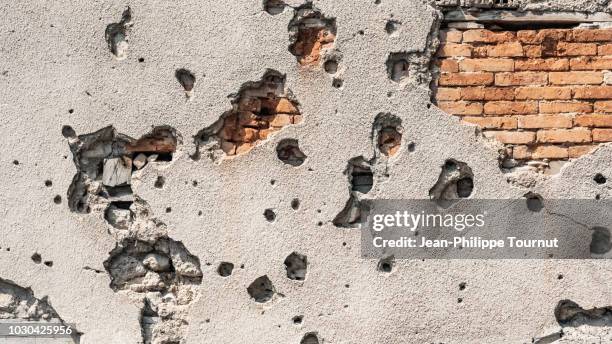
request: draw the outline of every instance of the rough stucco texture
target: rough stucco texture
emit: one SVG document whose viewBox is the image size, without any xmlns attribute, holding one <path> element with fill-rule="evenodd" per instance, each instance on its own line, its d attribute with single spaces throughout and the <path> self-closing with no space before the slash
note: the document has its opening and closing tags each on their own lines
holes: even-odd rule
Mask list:
<svg viewBox="0 0 612 344">
<path fill-rule="evenodd" d="M 612 305 L 610 263 L 604 260 L 446 261 L 396 260 L 392 266 L 360 258 L 360 230 L 333 224 L 350 197 L 385 198 L 427 198 L 448 159 L 470 166 L 473 198 L 520 198 L 530 191 L 548 198 L 611 198 L 612 146 L 604 143 L 590 153 L 567 163 L 555 176 L 541 174 L 528 167 L 508 174 L 498 168 L 502 145 L 483 136 L 480 130 L 431 105 L 427 68 L 436 47 L 441 13 L 423 1 L 315 1 L 312 8 L 293 9 L 304 4 L 297 0 L 265 8 L 261 1 L 152 1 L 107 2 L 29 1 L 1 3 L 0 150 L 0 278 L 13 290 L 26 291 L 28 300 L 44 300 L 58 317 L 77 326 L 83 343 L 141 343 L 144 337 L 198 343 L 521 343 L 559 331 L 555 308 L 565 298 L 579 304 L 562 303 L 578 313 Z M 210 127 L 237 109 L 240 92 L 261 81 L 267 73 L 280 73 L 284 89 L 257 97 L 286 98 L 299 110 L 300 118 L 254 140 L 240 154 L 228 157 Z M 151 150 L 143 152 L 145 159 L 125 149 L 152 131 L 152 127 L 171 128 L 174 144 L 171 156 Z M 566 327 L 566 342 L 611 337 L 609 326 Z M 387 64 L 390 54 L 408 52 L 411 73 L 399 82 L 390 79 Z M 554 9 L 601 8 L 599 2 L 557 1 Z M 81 187 L 78 199 L 84 207 L 72 207 L 67 196 L 72 184 Z M 101 145 L 87 148 L 85 141 L 106 127 Z M 319 39 L 292 50 L 297 36 Z M 367 187 L 350 185 L 353 173 L 366 181 Z M 598 173 L 609 178 L 604 184 L 592 179 Z M 124 193 L 97 192 L 115 190 L 119 180 Z M 299 27 L 316 27 L 301 36 Z M 546 9 L 546 5 L 534 2 L 532 8 Z M 114 202 L 113 215 L 104 211 Z"/>
</svg>

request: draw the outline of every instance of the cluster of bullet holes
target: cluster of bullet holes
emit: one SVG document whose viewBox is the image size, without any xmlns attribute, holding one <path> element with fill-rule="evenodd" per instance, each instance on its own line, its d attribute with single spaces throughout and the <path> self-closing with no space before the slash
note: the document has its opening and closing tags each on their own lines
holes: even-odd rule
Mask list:
<svg viewBox="0 0 612 344">
<path fill-rule="evenodd" d="M 53 267 L 53 261 L 45 261 L 43 262 L 42 257 L 39 253 L 35 252 L 31 257 L 31 259 L 35 264 L 39 264 L 43 263 L 44 265 L 48 267 Z"/>
<path fill-rule="evenodd" d="M 264 10 L 268 13 L 272 15 L 276 15 L 281 13 L 283 12 L 286 5 L 282 0 L 264 0 Z"/>
<path fill-rule="evenodd" d="M 349 198 L 345 206 L 340 213 L 332 221 L 335 227 L 354 228 L 358 227 L 361 220 L 360 200 L 363 195 L 368 193 L 373 188 L 373 174 L 370 162 L 366 161 L 362 156 L 350 159 L 345 173 L 348 177 L 350 185 L 349 194 Z"/>
<path fill-rule="evenodd" d="M 267 275 L 259 277 L 255 280 L 247 287 L 247 291 L 251 298 L 252 298 L 258 303 L 263 303 L 267 302 L 271 300 L 275 292 L 275 290 L 271 280 L 269 279 Z"/>
<path fill-rule="evenodd" d="M 328 18 L 315 8 L 309 2 L 295 10 L 294 18 L 290 21 L 288 28 L 290 39 L 289 51 L 295 56 L 300 65 L 305 66 L 314 66 L 320 63 L 322 55 L 333 48 L 336 35 L 336 22 L 335 18 Z"/>
<path fill-rule="evenodd" d="M 596 183 L 602 185 L 600 184 L 605 184 L 607 182 L 607 178 L 600 173 L 597 173 L 593 178 L 593 179 L 595 182 Z"/>
<path fill-rule="evenodd" d="M 585 309 L 581 307 L 576 303 L 570 300 L 565 299 L 558 302 L 557 306 L 555 307 L 554 314 L 557 321 L 561 326 L 570 326 L 575 327 L 583 325 L 589 325 L 610 326 L 612 323 L 612 306 L 602 307 L 597 307 L 590 309 Z"/>
<path fill-rule="evenodd" d="M 286 271 L 287 277 L 292 280 L 296 280 L 301 281 L 305 280 L 306 275 L 307 271 L 307 257 L 298 253 L 293 252 L 285 259 L 284 263 Z"/>
<path fill-rule="evenodd" d="M 612 250 L 612 246 L 611 235 L 610 230 L 604 227 L 595 227 L 590 230 L 592 231 L 590 247 L 590 252 L 594 255 L 602 255 L 606 254 Z"/>
<path fill-rule="evenodd" d="M 185 96 L 189 99 L 191 99 L 193 95 L 193 90 L 196 80 L 195 76 L 191 71 L 182 68 L 175 71 L 175 76 L 178 81 L 183 88 L 185 92 Z"/>
<path fill-rule="evenodd" d="M 301 344 L 319 344 L 319 338 L 317 333 L 315 332 L 310 332 L 305 334 L 300 343 Z"/>
<path fill-rule="evenodd" d="M 306 155 L 300 150 L 297 140 L 293 139 L 282 139 L 278 144 L 276 150 L 278 159 L 284 163 L 296 167 L 302 165 L 306 159 Z"/>
<path fill-rule="evenodd" d="M 526 203 L 528 210 L 529 210 L 533 212 L 539 212 L 544 208 L 543 199 L 540 195 L 532 192 L 529 192 L 523 196 L 526 198 Z"/>
<path fill-rule="evenodd" d="M 374 122 L 372 135 L 373 137 L 373 141 L 376 142 L 377 152 L 381 153 L 385 156 L 392 156 L 396 155 L 400 148 L 401 144 L 403 129 L 401 125 L 402 122 L 400 118 L 389 113 L 379 113 L 376 117 Z"/>
<path fill-rule="evenodd" d="M 239 155 L 250 151 L 259 141 L 267 139 L 270 135 L 288 125 L 300 123 L 302 119 L 297 102 L 289 90 L 285 90 L 285 76 L 276 71 L 268 70 L 259 82 L 246 82 L 232 101 L 232 109 L 224 113 L 215 123 L 199 132 L 195 137 L 197 151 L 193 158 L 198 159 L 204 150 L 208 152 L 208 156 L 215 160 L 218 156 L 216 152 L 220 150 L 227 156 Z"/>
<path fill-rule="evenodd" d="M 221 263 L 220 263 L 217 269 L 217 272 L 220 276 L 225 277 L 229 277 L 232 273 L 235 265 L 229 262 L 223 262 Z"/>
<path fill-rule="evenodd" d="M 470 197 L 474 188 L 473 173 L 471 169 L 466 163 L 452 159 L 448 159 L 442 167 L 442 170 L 436 184 L 430 189 L 429 193 L 430 199 L 434 200 L 441 208 L 447 208 L 461 199 Z"/>
<path fill-rule="evenodd" d="M 293 324 L 297 325 L 298 326 L 302 324 L 303 320 L 303 316 L 299 315 L 300 316 L 294 316 L 292 319 Z"/>
<path fill-rule="evenodd" d="M 128 49 L 127 30 L 133 25 L 132 18 L 132 12 L 129 6 L 123 13 L 120 22 L 110 24 L 106 27 L 105 34 L 105 38 L 109 49 L 118 61 L 127 58 Z"/>
<path fill-rule="evenodd" d="M 393 255 L 390 256 L 386 257 L 385 257 L 379 260 L 378 264 L 377 265 L 377 270 L 381 272 L 388 273 L 392 272 L 393 268 L 395 264 L 395 259 Z"/>
</svg>

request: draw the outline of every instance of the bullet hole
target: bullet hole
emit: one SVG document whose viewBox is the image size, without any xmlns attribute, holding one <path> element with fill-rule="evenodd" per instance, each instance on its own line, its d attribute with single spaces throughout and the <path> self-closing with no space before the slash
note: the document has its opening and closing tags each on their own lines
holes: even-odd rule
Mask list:
<svg viewBox="0 0 612 344">
<path fill-rule="evenodd" d="M 76 137 L 76 133 L 74 129 L 71 126 L 65 125 L 62 128 L 62 135 L 66 138 L 74 138 Z"/>
<path fill-rule="evenodd" d="M 278 158 L 286 164 L 291 165 L 295 167 L 302 165 L 306 159 L 306 155 L 299 149 L 298 141 L 294 139 L 282 139 L 277 146 L 276 150 Z"/>
<path fill-rule="evenodd" d="M 274 286 L 268 277 L 269 276 L 265 275 L 260 277 L 255 280 L 248 286 L 247 291 L 251 298 L 252 298 L 258 303 L 263 303 L 267 302 L 271 300 L 275 292 Z"/>
<path fill-rule="evenodd" d="M 285 259 L 284 263 L 288 279 L 295 280 L 301 281 L 304 280 L 307 272 L 307 256 L 303 255 L 293 252 Z"/>
<path fill-rule="evenodd" d="M 426 105 L 427 109 L 430 109 L 432 105 L 433 104 L 429 103 Z"/>
<path fill-rule="evenodd" d="M 464 291 L 466 287 L 466 283 L 465 282 L 461 282 L 459 285 L 459 290 L 463 291 L 463 289 Z"/>
<path fill-rule="evenodd" d="M 395 260 L 393 255 L 379 260 L 377 267 L 377 270 L 381 272 L 387 273 L 391 272 L 395 263 Z"/>
<path fill-rule="evenodd" d="M 165 210 L 166 213 L 171 213 L 172 209 L 171 207 L 167 207 Z"/>
<path fill-rule="evenodd" d="M 370 163 L 361 156 L 349 160 L 345 173 L 348 177 L 350 183 L 349 198 L 343 209 L 336 216 L 333 221 L 333 223 L 336 227 L 351 228 L 357 227 L 361 221 L 361 212 L 359 199 L 363 194 L 367 194 L 373 187 L 373 173 L 371 169 Z"/>
<path fill-rule="evenodd" d="M 457 301 L 458 303 L 462 303 L 463 302 L 463 298 L 458 298 Z"/>
<path fill-rule="evenodd" d="M 590 247 L 590 252 L 593 254 L 604 254 L 608 253 L 612 249 L 611 234 L 609 229 L 602 227 L 592 227 L 592 233 Z"/>
<path fill-rule="evenodd" d="M 53 267 L 53 261 L 44 261 L 44 265 L 46 265 L 48 267 Z"/>
<path fill-rule="evenodd" d="M 324 222 L 321 221 L 317 222 L 317 226 L 321 227 L 322 225 L 323 227 L 323 223 Z"/>
<path fill-rule="evenodd" d="M 301 325 L 303 321 L 303 316 L 299 315 L 300 316 L 295 316 L 292 318 L 292 322 L 296 325 Z"/>
<path fill-rule="evenodd" d="M 408 151 L 410 152 L 414 152 L 416 147 L 416 144 L 413 142 L 409 142 L 407 146 Z"/>
<path fill-rule="evenodd" d="M 605 184 L 607 180 L 606 177 L 599 173 L 597 173 L 593 178 L 594 181 L 598 184 Z"/>
<path fill-rule="evenodd" d="M 395 20 L 388 20 L 385 26 L 385 30 L 387 34 L 392 35 L 400 28 L 401 24 L 399 21 Z"/>
<path fill-rule="evenodd" d="M 264 10 L 268 13 L 272 15 L 275 15 L 279 14 L 283 12 L 286 5 L 283 1 L 279 0 L 264 0 Z"/>
<path fill-rule="evenodd" d="M 50 180 L 46 180 L 45 182 L 45 186 L 47 187 L 51 187 L 52 185 L 52 181 Z"/>
<path fill-rule="evenodd" d="M 270 179 L 270 183 L 271 185 L 275 185 L 276 181 L 272 179 L 271 181 Z"/>
<path fill-rule="evenodd" d="M 198 182 L 194 180 L 193 182 L 192 180 L 192 184 L 195 188 L 196 187 L 198 186 Z"/>
<path fill-rule="evenodd" d="M 335 88 L 340 89 L 343 85 L 343 80 L 338 78 L 334 78 L 332 81 L 332 86 Z"/>
<path fill-rule="evenodd" d="M 602 195 L 597 194 L 595 197 L 596 200 L 600 200 L 601 196 Z"/>
<path fill-rule="evenodd" d="M 448 159 L 443 166 L 437 182 L 429 191 L 430 198 L 434 200 L 440 207 L 447 208 L 458 201 L 458 199 L 467 198 L 471 195 L 474 187 L 472 169 L 465 163 L 452 159 Z"/>
<path fill-rule="evenodd" d="M 338 63 L 336 60 L 330 59 L 332 60 L 327 60 L 324 64 L 324 69 L 327 73 L 331 74 L 335 74 L 337 72 L 338 68 Z"/>
<path fill-rule="evenodd" d="M 300 205 L 300 203 L 299 199 L 296 198 L 291 201 L 291 208 L 294 210 L 298 210 Z"/>
<path fill-rule="evenodd" d="M 374 3 L 378 5 L 379 4 L 381 3 L 381 0 L 375 0 Z"/>
<path fill-rule="evenodd" d="M 142 63 L 146 60 L 142 57 L 140 57 L 139 59 L 138 57 L 138 62 L 141 63 Z"/>
<path fill-rule="evenodd" d="M 565 277 L 561 274 L 558 274 L 557 279 L 559 280 L 561 280 Z"/>
<path fill-rule="evenodd" d="M 128 7 L 122 14 L 121 20 L 117 23 L 110 24 L 106 27 L 105 34 L 105 38 L 109 49 L 118 61 L 127 58 L 128 47 L 127 32 L 128 28 L 132 26 L 132 13 L 130 7 Z"/>
<path fill-rule="evenodd" d="M 69 109 L 68 112 L 69 114 L 73 114 L 74 113 L 74 109 Z"/>
<path fill-rule="evenodd" d="M 305 334 L 300 343 L 301 344 L 319 344 L 319 340 L 318 336 L 316 332 L 310 332 Z"/>
<path fill-rule="evenodd" d="M 590 309 L 585 309 L 581 307 L 576 303 L 570 300 L 566 299 L 558 302 L 557 306 L 555 307 L 554 314 L 557 321 L 561 326 L 565 326 L 569 325 L 574 326 L 579 326 L 585 324 L 597 326 L 603 326 L 600 324 L 609 324 L 610 320 L 610 316 L 612 313 L 612 306 L 602 307 L 597 307 Z"/>
<path fill-rule="evenodd" d="M 37 264 L 40 264 L 42 262 L 42 258 L 40 254 L 36 253 L 34 253 L 31 257 L 32 261 Z"/>
<path fill-rule="evenodd" d="M 243 265 L 242 263 L 240 266 L 241 269 L 244 269 L 245 267 L 244 263 Z"/>
<path fill-rule="evenodd" d="M 543 202 L 543 198 L 538 194 L 531 192 L 529 192 L 523 196 L 527 199 L 526 200 L 527 207 L 530 211 L 535 212 L 540 212 L 544 207 Z"/>
<path fill-rule="evenodd" d="M 12 164 L 13 163 L 15 165 L 19 165 L 19 161 L 17 160 L 13 160 Z"/>
<path fill-rule="evenodd" d="M 389 54 L 386 64 L 387 66 L 388 77 L 393 81 L 398 82 L 409 76 L 409 67 L 408 54 L 401 52 L 399 53 L 393 53 Z"/>
<path fill-rule="evenodd" d="M 308 2 L 296 10 L 294 16 L 289 24 L 288 28 L 290 39 L 289 51 L 295 56 L 299 64 L 303 66 L 313 66 L 318 64 L 324 51 L 333 48 L 336 35 L 336 22 L 335 18 L 328 18 L 312 6 L 312 3 Z"/>
<path fill-rule="evenodd" d="M 193 89 L 196 81 L 195 75 L 191 71 L 182 68 L 175 71 L 175 76 L 178 81 L 184 89 L 186 97 L 191 99 Z"/>
<path fill-rule="evenodd" d="M 61 196 L 60 195 L 56 195 L 53 199 L 54 203 L 57 204 L 61 204 L 62 200 Z"/>
<path fill-rule="evenodd" d="M 158 176 L 155 182 L 154 183 L 154 187 L 156 188 L 158 188 L 162 189 L 165 184 L 165 177 L 161 176 Z"/>
<path fill-rule="evenodd" d="M 266 209 L 264 212 L 264 216 L 267 221 L 270 222 L 274 222 L 276 218 L 276 216 L 275 212 L 271 209 Z"/>
<path fill-rule="evenodd" d="M 364 30 L 359 30 L 358 33 L 360 35 L 364 35 Z"/>
<path fill-rule="evenodd" d="M 201 210 L 199 211 L 198 212 L 198 216 L 202 216 L 203 212 Z"/>
<path fill-rule="evenodd" d="M 221 262 L 219 266 L 218 267 L 217 272 L 220 276 L 225 277 L 227 277 L 231 275 L 235 265 L 229 262 Z"/>
<path fill-rule="evenodd" d="M 386 156 L 394 156 L 399 150 L 401 143 L 403 129 L 401 125 L 401 120 L 396 116 L 389 113 L 379 113 L 376 117 L 373 125 L 372 136 L 374 142 L 379 152 Z"/>
</svg>

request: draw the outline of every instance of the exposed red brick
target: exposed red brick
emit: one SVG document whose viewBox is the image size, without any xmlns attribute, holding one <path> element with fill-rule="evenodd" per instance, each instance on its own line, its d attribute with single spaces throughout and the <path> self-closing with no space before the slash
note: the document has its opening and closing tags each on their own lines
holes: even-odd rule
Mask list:
<svg viewBox="0 0 612 344">
<path fill-rule="evenodd" d="M 448 42 L 453 43 L 461 43 L 463 34 L 462 31 L 456 30 L 449 30 L 451 31 L 445 30 L 441 30 L 440 33 L 440 40 L 443 44 Z"/>
<path fill-rule="evenodd" d="M 458 61 L 449 59 L 446 59 L 441 61 L 440 66 L 440 71 L 443 72 L 448 72 L 452 73 L 455 72 L 459 72 L 459 65 Z"/>
<path fill-rule="evenodd" d="M 595 42 L 608 41 L 612 41 L 612 29 L 573 29 L 571 35 L 571 40 L 578 42 Z"/>
<path fill-rule="evenodd" d="M 571 99 L 571 88 L 561 87 L 520 87 L 516 89 L 515 98 L 518 100 L 536 100 L 540 99 L 544 100 L 567 99 Z"/>
<path fill-rule="evenodd" d="M 576 117 L 575 121 L 575 125 L 583 127 L 603 127 L 612 128 L 612 114 L 590 114 L 588 115 L 580 115 Z"/>
<path fill-rule="evenodd" d="M 532 44 L 540 44 L 544 42 L 544 40 L 551 40 L 558 41 L 565 40 L 570 30 L 558 29 L 544 29 L 539 31 L 533 30 L 521 30 L 517 32 L 517 36 L 519 40 L 523 43 Z"/>
<path fill-rule="evenodd" d="M 591 130 L 584 128 L 577 128 L 573 129 L 566 129 L 544 130 L 539 130 L 537 133 L 537 138 L 538 142 L 547 143 L 578 143 L 591 142 Z"/>
<path fill-rule="evenodd" d="M 582 56 L 597 55 L 597 45 L 592 43 L 577 43 L 559 42 L 556 47 L 556 56 Z"/>
<path fill-rule="evenodd" d="M 519 57 L 524 56 L 524 52 L 521 43 L 515 41 L 513 42 L 502 43 L 497 45 L 487 46 L 486 49 L 487 56 L 492 57 Z"/>
<path fill-rule="evenodd" d="M 529 146 L 523 145 L 513 146 L 512 157 L 515 159 L 522 160 L 526 159 L 530 159 L 532 154 L 531 150 Z"/>
<path fill-rule="evenodd" d="M 481 29 L 477 29 L 473 30 L 468 30 L 463 33 L 463 42 L 468 43 L 501 43 L 511 41 L 516 39 L 515 33 L 507 31 L 499 32 L 494 32 L 489 30 Z"/>
<path fill-rule="evenodd" d="M 523 45 L 524 54 L 526 57 L 533 58 L 538 58 L 542 56 L 543 52 L 543 50 L 541 46 L 537 45 L 525 45 L 524 47 Z"/>
<path fill-rule="evenodd" d="M 527 115 L 525 116 L 518 116 L 518 127 L 527 129 L 550 128 L 572 128 L 572 117 L 565 115 Z"/>
<path fill-rule="evenodd" d="M 570 146 L 568 149 L 569 154 L 569 158 L 576 158 L 581 156 L 587 154 L 597 147 L 596 145 L 578 145 L 574 146 Z"/>
<path fill-rule="evenodd" d="M 547 73 L 541 72 L 518 72 L 514 73 L 497 73 L 495 76 L 495 85 L 502 86 L 527 85 L 546 85 L 548 81 Z"/>
<path fill-rule="evenodd" d="M 488 135 L 492 135 L 496 139 L 502 143 L 511 144 L 530 144 L 535 142 L 535 133 L 531 132 L 518 132 L 500 131 L 495 132 L 488 132 Z"/>
<path fill-rule="evenodd" d="M 612 101 L 596 101 L 594 105 L 594 111 L 599 112 L 601 112 L 612 113 Z"/>
<path fill-rule="evenodd" d="M 564 147 L 557 146 L 551 145 L 547 145 L 543 146 L 539 146 L 534 149 L 532 153 L 531 157 L 535 159 L 564 159 L 568 157 L 568 149 Z"/>
<path fill-rule="evenodd" d="M 473 58 L 484 58 L 488 57 L 488 49 L 487 51 L 488 46 L 477 46 L 473 48 L 472 55 Z"/>
<path fill-rule="evenodd" d="M 493 72 L 497 72 L 514 71 L 514 61 L 511 59 L 465 59 L 459 62 L 460 70 L 464 72 L 477 72 L 482 71 Z"/>
<path fill-rule="evenodd" d="M 446 86 L 469 86 L 484 85 L 482 86 L 491 85 L 494 81 L 494 75 L 491 73 L 451 73 L 447 74 L 442 74 L 439 79 L 439 85 Z"/>
<path fill-rule="evenodd" d="M 608 142 L 612 141 L 612 129 L 593 129 L 593 141 L 596 142 Z"/>
<path fill-rule="evenodd" d="M 478 115 L 482 114 L 483 108 L 482 103 L 472 102 L 456 101 L 452 102 L 446 101 L 441 101 L 443 102 L 438 102 L 437 106 L 444 111 L 450 114 L 455 115 Z"/>
<path fill-rule="evenodd" d="M 515 63 L 515 71 L 563 71 L 569 70 L 569 61 L 566 59 L 548 58 L 550 59 L 538 59 L 516 60 Z"/>
<path fill-rule="evenodd" d="M 612 44 L 604 44 L 599 46 L 598 47 L 598 55 L 612 55 Z"/>
<path fill-rule="evenodd" d="M 475 124 L 479 126 L 484 129 L 517 129 L 517 119 L 513 117 L 463 117 L 461 121 L 468 123 Z"/>
<path fill-rule="evenodd" d="M 461 56 L 466 57 L 470 57 L 472 53 L 472 46 L 466 44 L 447 43 L 441 44 L 439 49 L 437 55 L 441 57 L 457 57 Z"/>
<path fill-rule="evenodd" d="M 557 101 L 551 102 L 539 102 L 540 113 L 546 114 L 567 113 L 591 113 L 593 108 L 591 103 L 585 102 L 558 101 Z"/>
<path fill-rule="evenodd" d="M 442 101 L 459 100 L 461 97 L 461 89 L 457 88 L 445 88 L 441 87 L 436 90 L 436 98 L 438 101 Z"/>
<path fill-rule="evenodd" d="M 573 84 L 577 85 L 582 84 L 593 84 L 600 85 L 603 81 L 603 72 L 592 72 L 549 72 L 549 79 L 551 84 L 562 85 L 568 85 Z"/>
<path fill-rule="evenodd" d="M 488 115 L 510 115 L 529 114 L 533 114 L 538 112 L 538 106 L 537 102 L 529 102 L 497 101 L 487 102 L 484 106 L 484 113 Z"/>
<path fill-rule="evenodd" d="M 586 86 L 582 87 L 574 87 L 574 99 L 612 99 L 612 86 Z"/>
<path fill-rule="evenodd" d="M 469 87 L 461 89 L 461 99 L 466 100 L 514 100 L 514 91 L 512 88 L 478 87 Z"/>
<path fill-rule="evenodd" d="M 571 58 L 570 65 L 572 70 L 603 70 L 612 69 L 612 57 L 606 57 L 608 56 L 600 57 L 590 57 L 589 56 L 585 57 Z"/>
</svg>

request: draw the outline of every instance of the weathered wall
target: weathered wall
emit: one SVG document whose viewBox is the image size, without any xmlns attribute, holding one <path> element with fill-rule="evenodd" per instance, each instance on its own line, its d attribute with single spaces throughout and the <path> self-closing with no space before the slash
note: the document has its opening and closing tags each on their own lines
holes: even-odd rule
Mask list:
<svg viewBox="0 0 612 344">
<path fill-rule="evenodd" d="M 28 1 L 1 4 L 0 129 L 2 135 L 0 181 L 0 278 L 24 288 L 31 288 L 35 299 L 45 298 L 63 320 L 77 325 L 83 343 L 140 343 L 143 295 L 136 290 L 123 290 L 111 282 L 109 258 L 134 253 L 124 247 L 123 238 L 164 238 L 181 243 L 199 262 L 202 283 L 188 286 L 196 291 L 186 307 L 180 307 L 181 337 L 186 343 L 298 343 L 312 331 L 321 343 L 462 343 L 495 342 L 522 343 L 557 330 L 554 308 L 561 299 L 571 299 L 585 308 L 611 306 L 609 262 L 603 261 L 395 261 L 390 272 L 377 270 L 378 261 L 360 259 L 358 229 L 333 225 L 351 197 L 382 198 L 427 198 L 447 158 L 469 165 L 474 182 L 471 198 L 520 198 L 530 190 L 549 198 L 611 198 L 610 181 L 598 183 L 592 179 L 598 172 L 610 180 L 612 147 L 609 143 L 565 165 L 556 176 L 544 175 L 529 167 L 510 174 L 500 170 L 498 157 L 502 146 L 483 137 L 479 131 L 430 104 L 429 61 L 436 49 L 441 13 L 432 5 L 418 1 L 373 0 L 356 2 L 351 0 L 314 1 L 314 7 L 335 24 L 302 35 L 319 39 L 305 50 L 322 52 L 318 58 L 294 56 L 295 18 L 309 18 L 306 22 L 320 28 L 322 16 L 285 6 L 266 12 L 261 1 L 208 1 L 50 2 Z M 94 192 L 86 193 L 92 211 L 81 213 L 68 206 L 68 190 L 82 163 L 75 152 L 83 138 L 76 136 L 93 133 L 111 124 L 127 144 L 151 132 L 152 126 L 170 126 L 179 137 L 171 161 L 152 161 L 130 175 L 131 194 L 137 207 L 127 209 L 140 216 L 128 230 L 115 228 L 104 219 L 108 198 Z M 258 80 L 270 69 L 283 75 L 286 95 L 297 102 L 302 121 L 285 126 L 229 159 L 213 135 L 201 135 L 234 107 L 237 93 Z M 366 162 L 371 173 L 372 187 L 355 189 L 345 173 L 350 161 Z M 297 140 L 305 160 L 295 165 L 279 159 L 278 144 L 285 139 Z M 307 272 L 303 280 L 288 277 L 285 261 L 294 252 L 307 257 Z M 398 80 L 390 79 L 389 57 L 406 55 L 409 73 Z M 579 330 L 569 327 L 566 332 L 581 339 L 610 334 L 608 327 L 589 327 Z M 606 10 L 599 2 L 571 1 L 556 3 L 554 8 Z M 383 139 L 379 129 L 390 127 L 402 134 L 400 147 Z M 177 82 L 177 70 L 184 68 L 196 77 L 192 89 L 187 78 Z M 145 275 L 156 269 L 152 264 L 128 259 Z M 101 159 L 124 157 L 121 144 L 116 146 Z M 165 251 L 145 245 L 144 251 L 164 256 Z M 221 262 L 233 263 L 232 275 L 227 276 L 227 265 L 218 273 Z M 87 184 L 89 192 L 101 187 L 95 178 Z M 128 4 L 132 10 L 131 18 L 120 17 Z M 34 253 L 51 264 L 37 264 Z M 331 47 L 324 32 L 334 33 Z M 534 3 L 532 8 L 547 9 L 547 4 Z M 269 297 L 267 283 L 272 283 L 275 292 Z M 160 305 L 174 302 L 171 294 Z M 292 6 L 301 6 L 301 1 L 287 1 Z M 143 315 L 163 314 L 157 309 Z M 253 281 L 265 282 L 262 289 Z"/>
</svg>

